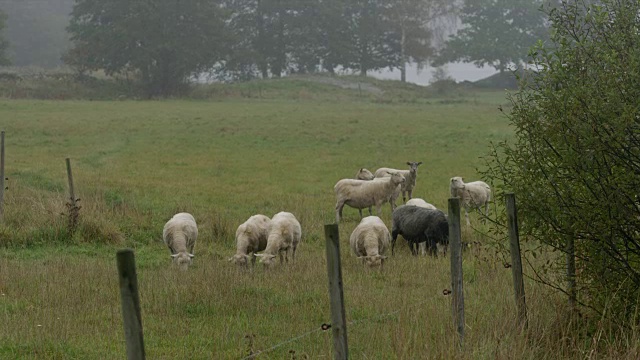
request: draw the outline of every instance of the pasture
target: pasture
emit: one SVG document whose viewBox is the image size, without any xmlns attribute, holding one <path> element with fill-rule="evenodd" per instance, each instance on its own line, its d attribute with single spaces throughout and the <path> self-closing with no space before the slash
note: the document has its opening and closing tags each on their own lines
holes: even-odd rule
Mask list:
<svg viewBox="0 0 640 360">
<path fill-rule="evenodd" d="M 341 178 L 351 178 L 359 168 L 405 167 L 405 161 L 422 161 L 414 193 L 446 211 L 449 178 L 456 175 L 473 181 L 490 142 L 510 138 L 511 131 L 497 107 L 506 104 L 504 92 L 480 93 L 450 101 L 391 104 L 364 101 L 227 99 L 223 101 L 64 101 L 0 100 L 0 127 L 6 131 L 6 167 L 5 218 L 0 230 L 0 359 L 123 359 L 125 351 L 115 257 L 116 250 L 127 247 L 135 248 L 146 353 L 148 359 L 238 359 L 266 349 L 257 359 L 328 359 L 332 357 L 331 332 L 318 329 L 330 321 L 323 225 L 335 222 L 333 185 Z M 349 351 L 352 359 L 532 359 L 581 358 L 595 346 L 590 342 L 576 343 L 563 332 L 563 298 L 533 281 L 525 282 L 530 322 L 527 333 L 517 332 L 510 271 L 489 247 L 475 246 L 464 254 L 466 337 L 464 349 L 459 351 L 451 317 L 450 298 L 442 293 L 450 287 L 449 258 L 412 257 L 403 239 L 398 239 L 395 256 L 388 259 L 383 272 L 368 271 L 351 255 L 347 239 L 359 220 L 357 210 L 345 206 L 340 230 Z M 265 273 L 259 263 L 253 271 L 238 270 L 226 260 L 235 252 L 234 230 L 252 214 L 262 213 L 270 217 L 281 210 L 294 213 L 302 225 L 302 240 L 295 263 Z M 194 214 L 200 230 L 193 266 L 186 272 L 175 271 L 161 237 L 163 224 L 179 210 Z M 66 157 L 71 158 L 77 196 L 81 198 L 80 225 L 73 237 L 66 232 Z M 471 224 L 481 232 L 463 227 L 463 241 L 485 242 L 484 230 L 474 213 Z M 386 204 L 381 217 L 390 228 L 391 210 Z M 603 350 L 617 356 L 615 343 Z"/>
</svg>

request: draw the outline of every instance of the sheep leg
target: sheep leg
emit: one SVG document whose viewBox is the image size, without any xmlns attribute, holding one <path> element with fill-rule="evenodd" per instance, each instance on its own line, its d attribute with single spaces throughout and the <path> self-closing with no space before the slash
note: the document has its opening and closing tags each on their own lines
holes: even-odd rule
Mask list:
<svg viewBox="0 0 640 360">
<path fill-rule="evenodd" d="M 427 251 L 426 248 L 426 244 L 427 246 L 426 242 L 422 243 L 419 243 L 420 254 L 423 256 L 426 255 Z"/>
<path fill-rule="evenodd" d="M 251 258 L 252 268 L 256 267 L 255 266 L 256 261 L 256 257 L 255 254 L 252 254 Z"/>
<path fill-rule="evenodd" d="M 358 209 L 360 217 L 361 220 L 363 217 L 362 213 L 362 209 Z"/>
<path fill-rule="evenodd" d="M 411 253 L 413 256 L 417 256 L 417 243 L 410 241 L 409 240 L 408 244 L 410 248 Z"/>
<path fill-rule="evenodd" d="M 392 230 L 392 242 L 391 240 L 392 247 L 392 257 L 394 254 L 394 247 L 397 239 L 398 233 L 398 231 L 396 230 Z"/>
<path fill-rule="evenodd" d="M 408 191 L 408 199 L 412 199 L 412 189 L 411 189 L 409 190 Z"/>
<path fill-rule="evenodd" d="M 295 245 L 292 249 L 292 262 L 296 261 L 295 260 L 295 256 L 296 248 Z"/>
<path fill-rule="evenodd" d="M 465 206 L 464 211 L 465 209 L 465 213 L 466 223 L 468 227 L 470 224 L 469 216 L 468 211 Z"/>
<path fill-rule="evenodd" d="M 368 210 L 369 208 L 369 214 L 372 215 L 372 206 L 369 206 Z"/>
<path fill-rule="evenodd" d="M 345 202 L 343 201 L 338 201 L 335 208 L 336 210 L 336 223 L 339 223 L 342 216 L 342 212 Z"/>
<path fill-rule="evenodd" d="M 282 265 L 284 263 L 283 254 L 282 250 L 280 251 L 279 252 L 280 264 Z"/>
</svg>

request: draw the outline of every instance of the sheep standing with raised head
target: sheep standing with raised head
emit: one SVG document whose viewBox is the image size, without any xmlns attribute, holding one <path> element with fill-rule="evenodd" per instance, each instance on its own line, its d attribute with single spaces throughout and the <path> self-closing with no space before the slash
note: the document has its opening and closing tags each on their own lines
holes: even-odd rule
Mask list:
<svg viewBox="0 0 640 360">
<path fill-rule="evenodd" d="M 462 177 L 452 177 L 450 183 L 450 188 L 451 196 L 460 198 L 460 204 L 464 207 L 467 226 L 470 225 L 469 216 L 469 209 L 476 209 L 486 217 L 489 211 L 489 204 L 491 200 L 491 189 L 485 182 L 477 181 L 466 183 L 463 181 Z M 484 213 L 481 208 L 484 206 Z"/>
<path fill-rule="evenodd" d="M 275 261 L 276 255 L 279 255 L 281 264 L 288 261 L 288 252 L 292 251 L 292 261 L 295 260 L 295 252 L 301 240 L 301 228 L 300 224 L 294 215 L 288 212 L 280 212 L 272 217 L 268 231 L 267 244 L 265 249 L 262 253 L 254 255 L 260 257 L 260 261 L 267 268 L 273 267 Z M 284 252 L 284 261 L 283 259 Z"/>
<path fill-rule="evenodd" d="M 374 176 L 368 169 L 364 168 L 360 168 L 360 169 L 356 174 L 354 178 L 358 180 L 372 180 L 375 178 Z M 361 220 L 363 218 L 362 211 L 362 209 L 358 209 Z M 369 213 L 369 215 L 372 215 L 372 207 L 370 206 L 368 207 Z"/>
<path fill-rule="evenodd" d="M 416 185 L 417 172 L 418 166 L 423 162 L 409 162 L 405 163 L 411 168 L 408 170 L 400 170 L 388 168 L 378 168 L 374 174 L 374 178 L 381 178 L 387 176 L 388 173 L 397 172 L 401 173 L 404 177 L 406 181 L 394 192 L 392 196 L 389 200 L 393 209 L 397 208 L 396 207 L 396 200 L 402 192 L 403 203 L 406 203 L 407 199 L 411 199 L 413 190 Z"/>
<path fill-rule="evenodd" d="M 384 222 L 378 216 L 369 216 L 362 219 L 358 226 L 355 228 L 350 237 L 350 243 L 353 253 L 367 265 L 373 267 L 382 266 L 385 258 L 384 254 L 389 247 L 391 240 L 390 234 Z"/>
<path fill-rule="evenodd" d="M 171 218 L 165 225 L 163 229 L 163 240 L 170 250 L 173 261 L 181 270 L 186 270 L 191 264 L 194 256 L 193 252 L 198 234 L 198 229 L 194 217 L 188 213 L 178 213 Z"/>
<path fill-rule="evenodd" d="M 404 205 L 395 209 L 392 215 L 392 255 L 398 235 L 402 235 L 408 243 L 413 255 L 417 255 L 417 244 L 426 242 L 430 255 L 437 255 L 438 249 L 446 254 L 446 250 L 449 240 L 449 225 L 444 213 L 439 210 L 428 209 L 416 206 Z"/>
<path fill-rule="evenodd" d="M 249 260 L 251 260 L 252 265 L 255 265 L 255 258 L 254 254 L 265 249 L 267 244 L 268 232 L 271 219 L 264 215 L 258 214 L 252 216 L 237 228 L 235 237 L 236 239 L 236 254 L 229 259 L 229 261 L 240 266 L 247 266 Z"/>
<path fill-rule="evenodd" d="M 353 208 L 360 209 L 366 208 L 372 206 L 376 206 L 378 216 L 381 216 L 381 207 L 383 203 L 387 202 L 391 195 L 395 190 L 397 186 L 402 184 L 405 180 L 401 174 L 396 172 L 387 177 L 369 181 L 365 180 L 343 179 L 337 182 L 334 188 L 337 200 L 335 208 L 336 210 L 336 223 L 339 223 L 344 205 L 347 205 Z"/>
</svg>

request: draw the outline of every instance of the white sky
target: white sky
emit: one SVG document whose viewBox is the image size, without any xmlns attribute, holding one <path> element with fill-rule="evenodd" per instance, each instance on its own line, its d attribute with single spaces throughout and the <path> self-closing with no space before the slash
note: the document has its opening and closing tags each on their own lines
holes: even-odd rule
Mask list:
<svg viewBox="0 0 640 360">
<path fill-rule="evenodd" d="M 471 81 L 475 81 L 487 77 L 496 73 L 497 72 L 493 67 L 487 67 L 479 68 L 471 63 L 451 63 L 444 66 L 448 75 L 458 82 L 466 80 Z M 432 76 L 434 69 L 433 67 L 426 67 L 419 72 L 418 71 L 415 65 L 407 66 L 407 81 L 421 85 L 428 85 Z M 396 70 L 392 71 L 387 70 L 383 71 L 370 73 L 371 76 L 382 79 L 400 80 L 400 71 Z"/>
</svg>

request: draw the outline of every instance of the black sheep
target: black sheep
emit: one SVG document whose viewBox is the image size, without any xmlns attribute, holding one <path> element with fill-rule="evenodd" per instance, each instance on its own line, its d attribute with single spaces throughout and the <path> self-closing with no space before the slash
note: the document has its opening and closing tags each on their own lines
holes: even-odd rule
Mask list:
<svg viewBox="0 0 640 360">
<path fill-rule="evenodd" d="M 402 235 L 407 240 L 413 255 L 417 255 L 418 244 L 426 241 L 428 250 L 431 255 L 437 255 L 437 245 L 442 245 L 447 246 L 449 241 L 449 227 L 447 219 L 442 211 L 438 210 L 428 209 L 416 206 L 409 206 L 405 205 L 399 207 L 394 210 L 392 216 L 393 220 L 392 231 L 392 255 L 394 252 L 394 247 L 398 235 Z"/>
</svg>

